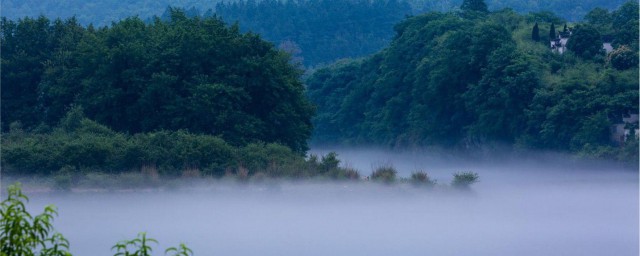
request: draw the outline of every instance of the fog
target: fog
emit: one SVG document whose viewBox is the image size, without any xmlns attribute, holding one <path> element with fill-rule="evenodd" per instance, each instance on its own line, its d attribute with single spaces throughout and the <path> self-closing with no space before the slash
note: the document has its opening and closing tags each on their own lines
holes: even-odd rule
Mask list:
<svg viewBox="0 0 640 256">
<path fill-rule="evenodd" d="M 367 176 L 376 165 L 391 164 L 397 168 L 400 176 L 406 177 L 416 170 L 426 171 L 442 185 L 431 189 L 414 187 L 408 184 L 388 186 L 364 182 L 352 183 L 312 182 L 270 182 L 245 185 L 220 182 L 198 184 L 160 191 L 56 193 L 32 193 L 29 210 L 40 212 L 44 205 L 52 203 L 58 207 L 60 216 L 54 220 L 55 227 L 69 239 L 74 255 L 113 255 L 109 248 L 119 240 L 132 238 L 142 230 L 161 243 L 154 251 L 160 256 L 164 248 L 184 242 L 199 255 L 477 255 L 638 255 L 639 225 L 638 171 L 605 162 L 587 162 L 556 154 L 508 154 L 451 156 L 443 153 L 411 152 L 391 152 L 380 150 L 342 149 L 314 149 L 312 153 L 322 154 L 332 150 L 337 151 L 344 164 L 357 169 Z M 460 171 L 471 171 L 479 173 L 480 181 L 469 191 L 457 191 L 445 186 L 451 179 L 451 174 Z"/>
</svg>

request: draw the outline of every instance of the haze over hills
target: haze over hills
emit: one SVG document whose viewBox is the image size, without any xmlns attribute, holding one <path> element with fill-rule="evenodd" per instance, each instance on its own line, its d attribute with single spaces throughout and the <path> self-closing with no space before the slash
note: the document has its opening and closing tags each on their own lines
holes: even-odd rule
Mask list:
<svg viewBox="0 0 640 256">
<path fill-rule="evenodd" d="M 116 0 L 92 1 L 70 0 L 47 1 L 41 0 L 2 0 L 2 15 L 12 19 L 28 16 L 32 17 L 42 15 L 52 18 L 67 18 L 75 15 L 82 24 L 108 25 L 113 21 L 136 15 L 143 18 L 162 14 L 168 5 L 188 9 L 193 7 L 199 12 L 203 14 L 210 9 L 215 10 L 216 4 L 220 2 L 236 2 L 232 0 L 158 0 L 154 1 L 148 0 L 137 1 L 133 0 L 120 1 Z M 592 0 L 578 1 L 562 0 L 540 1 L 510 0 L 488 0 L 487 4 L 490 10 L 496 10 L 504 8 L 511 8 L 522 13 L 542 11 L 551 11 L 568 20 L 573 21 L 581 20 L 587 12 L 596 7 L 600 7 L 611 10 L 620 6 L 625 1 L 619 0 Z M 429 11 L 448 11 L 458 8 L 462 2 L 461 0 L 439 0 L 435 1 L 419 0 L 410 0 L 406 1 L 412 6 L 414 13 Z M 248 2 L 262 2 L 252 0 Z"/>
</svg>

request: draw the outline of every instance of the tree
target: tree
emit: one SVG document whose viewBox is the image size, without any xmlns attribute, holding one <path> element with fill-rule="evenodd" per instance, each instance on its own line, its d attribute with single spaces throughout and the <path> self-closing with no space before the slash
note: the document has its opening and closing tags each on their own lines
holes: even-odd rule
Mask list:
<svg viewBox="0 0 640 256">
<path fill-rule="evenodd" d="M 571 37 L 567 43 L 567 48 L 575 53 L 580 56 L 586 59 L 590 59 L 599 54 L 604 54 L 603 45 L 600 33 L 596 29 L 589 25 L 578 25 L 575 29 Z"/>
<path fill-rule="evenodd" d="M 555 27 L 553 23 L 551 23 L 550 27 L 549 36 L 549 40 L 555 40 L 556 38 L 556 32 Z"/>
<path fill-rule="evenodd" d="M 612 31 L 612 17 L 608 10 L 603 8 L 596 8 L 586 14 L 584 18 L 587 23 L 595 27 L 600 33 L 605 34 L 610 34 Z"/>
<path fill-rule="evenodd" d="M 484 0 L 464 0 L 461 6 L 460 7 L 461 10 L 466 11 L 473 11 L 477 12 L 488 13 L 488 8 Z"/>
<path fill-rule="evenodd" d="M 638 1 L 628 1 L 621 6 L 621 7 L 611 13 L 612 21 L 612 25 L 614 29 L 614 45 L 629 45 L 633 49 L 638 49 L 639 31 L 639 25 L 640 19 L 638 19 L 640 7 Z"/>
<path fill-rule="evenodd" d="M 607 59 L 607 63 L 616 69 L 620 70 L 624 70 L 638 66 L 638 52 L 634 51 L 627 46 L 623 45 L 617 48 L 608 54 Z"/>
<path fill-rule="evenodd" d="M 505 45 L 492 52 L 488 59 L 488 64 L 483 73 L 482 79 L 475 84 L 471 84 L 463 96 L 467 106 L 467 110 L 472 114 L 474 121 L 465 128 L 469 141 L 479 142 L 494 141 L 513 143 L 525 127 L 526 120 L 525 113 L 534 95 L 535 89 L 539 88 L 539 78 L 531 64 L 532 60 L 516 49 L 514 44 L 503 44 Z"/>
<path fill-rule="evenodd" d="M 539 29 L 538 24 L 536 21 L 532 30 L 532 40 L 536 42 L 539 42 L 540 40 Z"/>
</svg>

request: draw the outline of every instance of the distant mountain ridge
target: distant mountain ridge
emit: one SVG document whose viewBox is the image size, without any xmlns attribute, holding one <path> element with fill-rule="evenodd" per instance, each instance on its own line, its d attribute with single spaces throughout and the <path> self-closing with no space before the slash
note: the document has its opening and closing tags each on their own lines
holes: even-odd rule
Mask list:
<svg viewBox="0 0 640 256">
<path fill-rule="evenodd" d="M 203 14 L 210 9 L 215 10 L 216 3 L 225 2 L 237 2 L 239 1 L 205 0 L 139 0 L 112 0 L 92 1 L 70 0 L 45 1 L 37 0 L 1 0 L 2 8 L 1 15 L 10 19 L 22 18 L 26 16 L 33 17 L 43 15 L 49 18 L 67 18 L 75 15 L 81 24 L 87 25 L 91 23 L 98 26 L 109 25 L 114 21 L 136 15 L 144 19 L 153 16 L 160 16 L 165 10 L 168 5 L 187 9 L 194 8 Z M 612 10 L 617 8 L 625 1 L 621 0 L 587 0 L 577 1 L 563 0 L 535 1 L 513 0 L 509 1 L 491 0 L 486 2 L 490 10 L 509 8 L 521 13 L 544 11 L 551 11 L 570 21 L 580 21 L 588 11 L 596 7 Z M 457 8 L 461 4 L 462 0 L 440 0 L 436 1 L 424 0 L 408 0 L 415 14 L 428 11 L 449 11 Z M 255 2 L 262 2 L 249 0 Z"/>
</svg>

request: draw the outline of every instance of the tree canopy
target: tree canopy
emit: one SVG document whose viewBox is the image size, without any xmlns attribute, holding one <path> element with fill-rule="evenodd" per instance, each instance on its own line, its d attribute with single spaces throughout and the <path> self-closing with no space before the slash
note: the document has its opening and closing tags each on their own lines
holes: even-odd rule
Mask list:
<svg viewBox="0 0 640 256">
<path fill-rule="evenodd" d="M 460 6 L 460 10 L 467 11 L 488 12 L 488 8 L 484 0 L 463 0 L 462 5 Z"/>
<path fill-rule="evenodd" d="M 35 19 L 27 18 L 16 21 L 2 19 L 2 118 L 4 131 L 13 121 L 20 121 L 26 129 L 33 129 L 39 125 L 55 126 L 68 110 L 75 106 L 82 107 L 87 117 L 118 131 L 134 133 L 162 130 L 181 130 L 219 136 L 228 142 L 239 145 L 257 141 L 281 143 L 298 152 L 305 152 L 311 131 L 310 119 L 314 108 L 304 96 L 304 88 L 300 79 L 302 72 L 291 63 L 290 55 L 279 50 L 253 33 L 240 33 L 238 26 L 228 26 L 218 18 L 188 18 L 183 11 L 173 10 L 169 21 L 156 19 L 148 25 L 139 18 L 127 18 L 108 27 L 83 27 L 74 19 L 51 21 L 44 17 Z"/>
</svg>

